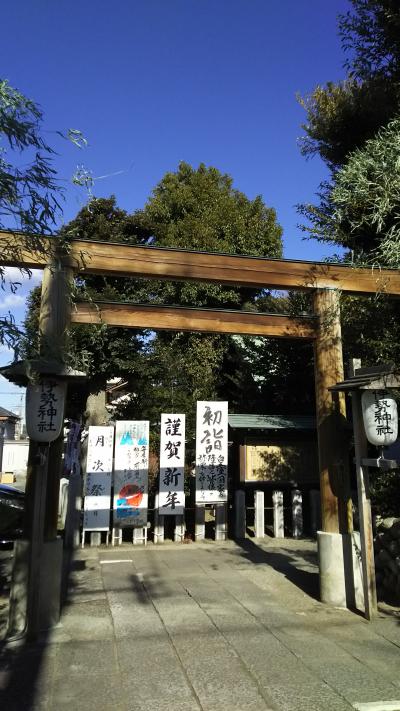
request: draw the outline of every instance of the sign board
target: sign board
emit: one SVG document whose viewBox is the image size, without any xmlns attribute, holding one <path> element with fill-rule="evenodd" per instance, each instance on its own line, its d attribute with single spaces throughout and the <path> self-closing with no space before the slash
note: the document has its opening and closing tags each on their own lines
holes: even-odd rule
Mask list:
<svg viewBox="0 0 400 711">
<path fill-rule="evenodd" d="M 83 529 L 93 531 L 108 531 L 110 520 L 111 488 L 113 461 L 113 450 L 114 430 L 113 426 L 89 426 L 86 474 Z"/>
<path fill-rule="evenodd" d="M 197 406 L 196 429 L 196 504 L 222 503 L 227 501 L 227 475 L 228 453 L 228 402 L 198 401 Z"/>
<path fill-rule="evenodd" d="M 184 483 L 185 439 L 185 414 L 168 414 L 162 413 L 161 418 L 160 447 L 160 468 L 159 491 L 159 511 L 160 515 L 183 515 L 185 506 Z"/>
<path fill-rule="evenodd" d="M 114 491 L 114 527 L 138 526 L 147 526 L 148 494 L 149 439 L 149 421 L 117 421 L 115 433 Z"/>
<path fill-rule="evenodd" d="M 397 404 L 392 395 L 386 391 L 372 391 L 364 391 L 361 397 L 364 427 L 367 438 L 370 442 L 376 446 L 387 446 L 394 443 L 397 439 L 398 431 L 398 421 Z"/>
<path fill-rule="evenodd" d="M 57 439 L 61 433 L 63 425 L 66 384 L 51 378 L 45 378 L 36 383 L 32 383 L 28 384 L 26 392 L 26 424 L 28 437 L 37 442 L 49 443 Z"/>
</svg>

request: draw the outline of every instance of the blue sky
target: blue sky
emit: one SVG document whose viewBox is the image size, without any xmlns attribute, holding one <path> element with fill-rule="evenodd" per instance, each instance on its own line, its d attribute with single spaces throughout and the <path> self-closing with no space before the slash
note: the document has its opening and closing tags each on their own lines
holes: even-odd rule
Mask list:
<svg viewBox="0 0 400 711">
<path fill-rule="evenodd" d="M 202 161 L 232 175 L 235 186 L 252 198 L 261 193 L 266 204 L 275 208 L 284 232 L 284 254 L 289 259 L 322 259 L 333 251 L 326 246 L 302 240 L 295 204 L 312 200 L 319 183 L 327 175 L 320 159 L 304 160 L 297 146 L 305 113 L 296 100 L 296 93 L 305 94 L 316 85 L 343 78 L 343 57 L 337 32 L 337 14 L 349 10 L 348 0 L 123 0 L 68 0 L 22 0 L 2 6 L 1 76 L 40 105 L 44 113 L 46 138 L 59 151 L 55 163 L 66 190 L 63 221 L 71 219 L 86 201 L 85 192 L 70 183 L 78 164 L 84 164 L 95 176 L 94 193 L 98 196 L 116 195 L 119 205 L 129 211 L 142 207 L 154 187 L 167 170 L 174 170 L 182 159 L 196 166 Z M 18 323 L 23 318 L 25 293 L 32 285 L 24 285 L 13 300 L 7 292 L 0 294 L 0 310 L 12 310 Z M 82 152 L 57 137 L 55 131 L 78 127 L 90 142 Z M 0 383 L 0 404 L 11 409 L 19 397 L 3 395 L 7 387 Z M 2 362 L 8 362 L 9 354 L 1 353 Z"/>
</svg>

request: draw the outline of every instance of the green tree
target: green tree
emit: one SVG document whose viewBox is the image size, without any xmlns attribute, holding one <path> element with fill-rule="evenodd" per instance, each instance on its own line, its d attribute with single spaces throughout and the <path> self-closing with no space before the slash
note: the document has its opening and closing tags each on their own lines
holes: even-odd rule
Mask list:
<svg viewBox="0 0 400 711">
<path fill-rule="evenodd" d="M 400 102 L 400 8 L 397 0 L 351 0 L 352 11 L 338 17 L 338 26 L 343 48 L 347 56 L 345 66 L 347 77 L 340 83 L 328 82 L 325 87 L 317 86 L 308 96 L 299 99 L 306 111 L 307 120 L 303 127 L 306 135 L 301 139 L 302 153 L 307 156 L 318 154 L 333 171 L 342 165 L 351 151 L 361 146 L 382 127 L 399 114 Z"/>
<path fill-rule="evenodd" d="M 61 211 L 60 203 L 62 196 L 62 190 L 53 163 L 55 152 L 42 136 L 43 114 L 37 105 L 14 88 L 4 79 L 0 79 L 0 229 L 9 230 L 9 235 L 3 233 L 0 245 L 0 280 L 3 287 L 5 273 L 3 264 L 10 258 L 15 260 L 18 256 L 15 244 L 12 238 L 12 231 L 24 231 L 32 249 L 42 252 L 46 250 L 46 244 L 39 236 L 52 233 Z M 13 346 L 20 334 L 11 314 L 0 316 L 0 342 Z M 64 138 L 69 138 L 78 145 L 83 145 L 84 141 L 79 131 L 70 130 Z M 12 291 L 16 290 L 19 283 L 15 282 L 11 284 Z"/>
<path fill-rule="evenodd" d="M 345 358 L 360 357 L 364 366 L 400 359 L 400 308 L 397 302 L 384 296 L 385 284 L 379 273 L 380 266 L 398 268 L 400 263 L 399 232 L 400 205 L 399 201 L 400 95 L 400 6 L 397 0 L 352 0 L 352 11 L 339 17 L 339 30 L 348 59 L 345 64 L 347 75 L 344 82 L 318 87 L 302 101 L 307 113 L 302 149 L 306 156 L 317 154 L 326 162 L 331 171 L 331 179 L 320 185 L 319 203 L 299 206 L 300 213 L 309 221 L 303 228 L 314 238 L 346 248 L 345 258 L 357 263 L 369 264 L 376 274 L 378 295 L 374 298 L 342 297 L 342 328 Z M 374 476 L 373 489 L 374 503 L 383 514 L 393 510 L 393 478 L 384 474 Z"/>
<path fill-rule="evenodd" d="M 135 215 L 140 234 L 147 235 L 149 243 L 157 246 L 275 257 L 281 256 L 281 229 L 276 221 L 275 211 L 265 206 L 260 196 L 251 201 L 242 193 L 234 189 L 230 177 L 202 164 L 196 169 L 182 162 L 176 172 L 166 174 L 152 194 L 144 209 Z M 219 397 L 228 392 L 222 385 L 227 383 L 229 367 L 234 353 L 238 354 L 234 338 L 218 335 L 159 332 L 148 344 L 146 351 L 146 373 L 152 373 L 148 388 L 157 381 L 158 410 L 171 407 L 172 395 L 176 403 L 179 392 L 181 405 L 186 412 L 193 412 L 196 399 Z M 143 283 L 139 298 L 158 303 L 200 307 L 255 308 L 262 291 L 195 282 L 160 281 Z M 238 402 L 239 383 L 230 378 L 230 395 L 235 389 Z M 152 398 L 145 395 L 142 408 L 152 408 Z M 148 411 L 150 419 L 154 416 Z"/>
<path fill-rule="evenodd" d="M 302 213 L 310 219 L 311 225 L 308 229 L 312 237 L 325 241 L 333 242 L 348 249 L 360 259 L 384 266 L 398 268 L 400 261 L 400 229 L 399 225 L 400 209 L 400 119 L 394 119 L 361 147 L 349 154 L 346 162 L 320 195 L 321 201 L 319 206 L 302 206 Z"/>
<path fill-rule="evenodd" d="M 307 136 L 309 153 L 316 152 L 332 166 L 332 178 L 320 186 L 319 205 L 300 205 L 300 211 L 310 223 L 305 228 L 310 236 L 324 242 L 330 242 L 346 249 L 345 259 L 373 267 L 377 276 L 377 298 L 342 298 L 342 320 L 345 356 L 361 356 L 365 365 L 392 360 L 397 361 L 399 356 L 399 307 L 396 301 L 384 297 L 384 280 L 379 277 L 379 267 L 400 267 L 399 229 L 400 207 L 400 165 L 399 161 L 400 137 L 399 101 L 400 91 L 400 8 L 397 2 L 357 0 L 353 2 L 354 12 L 340 18 L 339 26 L 345 49 L 351 50 L 351 57 L 345 66 L 350 76 L 344 85 L 330 85 L 329 90 L 316 89 L 311 99 L 313 115 Z M 344 95 L 355 88 L 358 95 L 362 92 L 368 107 L 363 118 L 359 116 L 357 107 Z M 348 111 L 354 121 L 352 130 L 348 131 L 348 122 L 343 119 L 343 111 Z M 365 117 L 370 110 L 377 119 L 366 129 Z M 388 102 L 378 95 L 378 85 L 381 92 L 387 92 L 392 98 Z"/>
<path fill-rule="evenodd" d="M 93 199 L 64 230 L 67 236 L 161 246 L 277 257 L 281 256 L 281 229 L 277 223 L 274 210 L 266 207 L 260 197 L 252 200 L 233 188 L 231 178 L 203 165 L 195 169 L 182 162 L 175 173 L 167 173 L 156 188 L 143 209 L 131 215 L 116 207 L 115 199 Z M 72 355 L 74 364 L 89 372 L 92 388 L 99 388 L 111 376 L 120 375 L 127 379 L 134 396 L 124 416 L 141 416 L 157 422 L 160 410 L 179 407 L 187 412 L 192 411 L 195 400 L 221 396 L 223 384 L 230 384 L 229 396 L 235 396 L 235 402 L 245 402 L 245 396 L 238 395 L 244 381 L 238 358 L 244 359 L 233 338 L 205 334 L 160 332 L 156 334 L 128 329 L 99 327 L 79 327 L 73 330 Z M 183 283 L 170 281 L 107 278 L 93 275 L 77 279 L 76 288 L 79 298 L 99 299 L 205 307 L 256 308 L 263 291 L 194 282 Z M 31 350 L 37 328 L 35 318 L 29 318 L 26 324 L 28 336 L 24 352 Z"/>
<path fill-rule="evenodd" d="M 90 381 L 90 389 L 94 391 L 104 387 L 106 380 L 116 375 L 127 376 L 135 373 L 136 354 L 141 350 L 144 335 L 131 329 L 115 328 L 103 326 L 80 326 L 72 330 L 67 358 L 71 365 L 86 372 Z M 93 200 L 79 212 L 76 218 L 61 229 L 60 234 L 61 238 L 67 240 L 72 238 L 93 239 L 115 242 L 140 243 L 144 241 L 137 237 L 134 218 L 116 206 L 115 197 L 107 199 Z M 123 299 L 134 300 L 136 293 L 134 280 L 105 277 L 94 275 L 89 277 L 78 277 L 74 286 L 77 297 L 82 298 L 116 301 Z M 40 302 L 40 287 L 32 291 L 27 304 L 27 313 L 24 324 L 24 336 L 20 338 L 19 347 L 21 355 L 26 358 L 35 358 L 39 350 L 39 332 L 38 325 Z"/>
</svg>

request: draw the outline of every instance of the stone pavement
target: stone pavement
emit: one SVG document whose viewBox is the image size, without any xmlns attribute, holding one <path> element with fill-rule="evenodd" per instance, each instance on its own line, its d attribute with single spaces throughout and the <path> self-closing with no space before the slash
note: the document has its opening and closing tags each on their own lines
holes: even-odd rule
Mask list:
<svg viewBox="0 0 400 711">
<path fill-rule="evenodd" d="M 333 609 L 319 603 L 315 542 L 268 539 L 264 541 L 150 545 L 145 547 L 91 548 L 76 552 L 70 577 L 68 598 L 59 626 L 34 645 L 19 643 L 0 648 L 0 708 L 9 711 L 45 710 L 104 711 L 344 711 L 352 708 L 400 710 L 400 618 L 395 610 L 388 610 L 371 624 L 349 611 Z"/>
</svg>

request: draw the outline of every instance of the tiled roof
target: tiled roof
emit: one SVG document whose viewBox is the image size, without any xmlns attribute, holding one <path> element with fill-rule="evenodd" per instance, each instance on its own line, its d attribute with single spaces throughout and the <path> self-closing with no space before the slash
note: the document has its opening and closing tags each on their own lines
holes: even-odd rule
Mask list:
<svg viewBox="0 0 400 711">
<path fill-rule="evenodd" d="M 266 430 L 284 429 L 299 430 L 314 430 L 316 426 L 315 418 L 311 416 L 296 416 L 288 417 L 276 415 L 239 414 L 229 414 L 228 419 L 229 424 L 232 429 L 243 429 Z"/>
<path fill-rule="evenodd" d="M 0 418 L 7 418 L 20 419 L 20 417 L 16 414 L 6 409 L 7 408 L 0 407 Z"/>
</svg>

